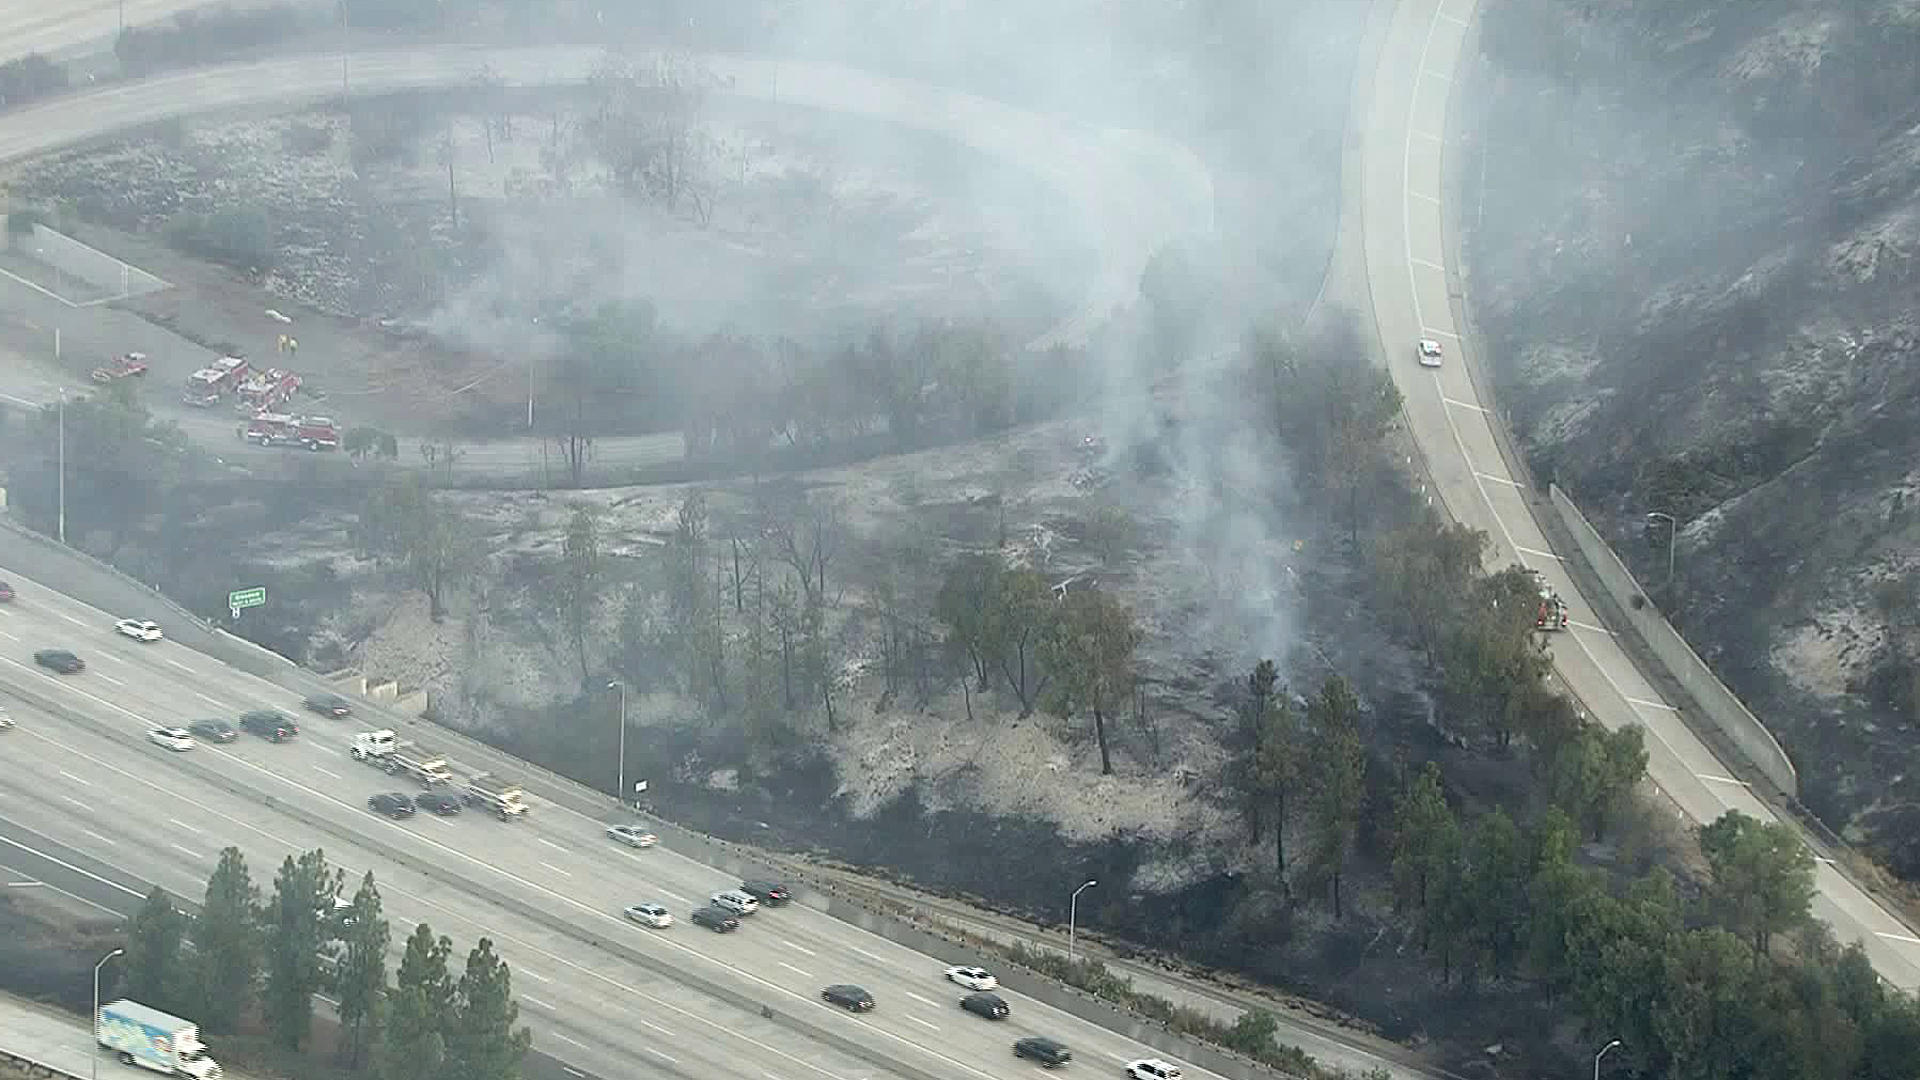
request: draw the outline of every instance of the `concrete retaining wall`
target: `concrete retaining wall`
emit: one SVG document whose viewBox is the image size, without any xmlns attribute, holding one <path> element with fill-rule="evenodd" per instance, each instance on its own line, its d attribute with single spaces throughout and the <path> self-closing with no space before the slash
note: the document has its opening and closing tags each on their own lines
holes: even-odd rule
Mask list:
<svg viewBox="0 0 1920 1080">
<path fill-rule="evenodd" d="M 167 288 L 169 283 L 152 274 L 44 225 L 35 224 L 31 236 L 9 236 L 9 246 L 17 252 L 29 255 L 67 275 L 85 282 L 101 292 L 114 297 L 139 295 Z"/>
<path fill-rule="evenodd" d="M 1595 573 L 1652 652 L 1691 697 L 1697 709 L 1744 755 L 1752 767 L 1789 798 L 1797 799 L 1797 771 L 1772 733 L 1707 666 L 1645 594 L 1636 579 L 1567 495 L 1555 484 L 1548 489 L 1553 505 Z"/>
</svg>

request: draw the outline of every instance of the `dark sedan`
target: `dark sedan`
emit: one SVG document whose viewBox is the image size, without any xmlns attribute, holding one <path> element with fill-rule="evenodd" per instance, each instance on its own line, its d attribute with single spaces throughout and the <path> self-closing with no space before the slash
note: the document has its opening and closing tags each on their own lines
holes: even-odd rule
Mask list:
<svg viewBox="0 0 1920 1080">
<path fill-rule="evenodd" d="M 412 800 L 405 793 L 382 793 L 370 797 L 368 801 L 369 809 L 397 819 L 403 819 L 411 816 L 416 812 Z"/>
<path fill-rule="evenodd" d="M 960 1000 L 960 1008 L 992 1020 L 1006 1019 L 1010 1012 L 1010 1008 L 1004 999 L 993 993 L 980 992 L 968 995 Z"/>
<path fill-rule="evenodd" d="M 76 655 L 68 650 L 53 649 L 37 651 L 34 655 L 34 660 L 38 664 L 64 674 L 75 674 L 85 669 L 85 663 Z"/>
<path fill-rule="evenodd" d="M 242 729 L 277 743 L 289 740 L 298 736 L 299 728 L 291 719 L 276 711 L 268 710 L 255 710 L 241 715 L 239 725 Z"/>
<path fill-rule="evenodd" d="M 791 891 L 783 884 L 765 880 L 751 879 L 741 883 L 740 890 L 754 896 L 763 904 L 769 906 L 780 906 L 786 904 L 792 897 Z"/>
<path fill-rule="evenodd" d="M 350 715 L 352 711 L 351 703 L 339 694 L 323 693 L 310 696 L 303 702 L 307 709 L 321 715 L 338 718 Z"/>
<path fill-rule="evenodd" d="M 414 797 L 414 804 L 418 809 L 431 812 L 441 816 L 450 816 L 459 814 L 462 809 L 461 799 L 451 794 L 442 792 L 427 792 Z"/>
<path fill-rule="evenodd" d="M 193 736 L 215 743 L 227 743 L 238 739 L 238 731 L 225 720 L 214 719 L 194 722 L 187 726 L 189 731 Z"/>
<path fill-rule="evenodd" d="M 829 1003 L 857 1012 L 872 1011 L 876 1005 L 873 997 L 863 988 L 849 984 L 835 984 L 822 989 L 822 998 Z"/>
</svg>

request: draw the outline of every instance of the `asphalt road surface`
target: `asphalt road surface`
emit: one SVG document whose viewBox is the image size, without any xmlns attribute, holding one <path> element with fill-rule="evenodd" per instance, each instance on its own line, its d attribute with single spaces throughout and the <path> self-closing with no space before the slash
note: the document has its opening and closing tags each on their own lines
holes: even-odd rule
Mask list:
<svg viewBox="0 0 1920 1080">
<path fill-rule="evenodd" d="M 93 1058 L 93 1040 L 85 1018 L 8 996 L 0 996 L 0 1050 L 27 1057 L 39 1063 L 78 1077 L 88 1077 L 95 1072 L 105 1080 L 118 1080 L 152 1076 L 146 1070 L 122 1065 L 108 1053 L 102 1052 L 97 1062 Z M 227 1080 L 250 1080 L 250 1075 L 225 1069 Z M 211 1056 L 220 1061 L 217 1049 Z"/>
<path fill-rule="evenodd" d="M 823 63 L 709 54 L 701 58 L 734 95 L 850 114 L 927 130 L 1019 165 L 1062 194 L 1063 215 L 1097 246 L 1101 259 L 1080 306 L 1030 345 L 1036 349 L 1081 343 L 1115 311 L 1133 301 L 1146 260 L 1164 244 L 1213 229 L 1212 181 L 1205 167 L 1187 149 L 1138 132 L 1097 129 L 1041 116 L 988 99 Z M 338 96 L 344 63 L 339 55 L 314 55 L 196 69 L 91 91 L 0 114 L 0 162 L 10 162 L 168 117 L 216 110 L 289 108 Z M 447 46 L 358 52 L 344 64 L 354 93 L 466 84 L 486 67 L 509 85 L 581 83 L 604 54 L 599 47 L 485 48 Z M 63 350 L 104 358 L 156 333 L 126 313 L 74 308 L 15 283 L 6 284 L 24 313 L 14 315 L 4 337 L 34 341 L 50 353 L 53 328 L 62 329 Z M 539 439 L 517 438 L 463 444 L 463 471 L 487 470 L 526 475 L 541 462 Z M 645 466 L 680 456 L 678 435 L 596 440 L 595 459 L 599 467 Z M 58 376 L 0 370 L 0 396 L 17 404 L 48 402 Z M 149 377 L 164 386 L 181 385 L 200 350 L 185 344 Z M 223 416 L 215 428 L 194 433 L 232 443 L 233 424 Z M 412 446 L 402 448 L 401 461 L 416 461 Z M 177 351 L 146 349 L 160 357 Z"/>
<path fill-rule="evenodd" d="M 263 882 L 285 856 L 321 846 L 351 880 L 373 869 L 398 935 L 424 920 L 465 948 L 483 934 L 495 939 L 514 967 L 516 988 L 539 1047 L 586 1071 L 613 1076 L 639 1059 L 687 1077 L 758 1070 L 768 1077 L 860 1080 L 875 1073 L 960 1080 L 1005 1075 L 1012 1039 L 1031 1032 L 1063 1038 L 1086 1065 L 1113 1069 L 1149 1050 L 1112 1032 L 1013 993 L 1011 1019 L 996 1024 L 961 1013 L 940 969 L 958 958 L 924 956 L 798 902 L 750 917 L 736 934 L 718 935 L 685 923 L 686 913 L 738 879 L 666 848 L 632 851 L 603 837 L 604 821 L 544 800 L 524 822 L 504 823 L 479 813 L 394 821 L 366 810 L 368 795 L 411 786 L 350 759 L 344 747 L 366 719 L 325 719 L 303 711 L 296 695 L 169 642 L 142 645 L 112 632 L 113 618 L 9 573 L 20 599 L 0 610 L 0 684 L 10 687 L 17 728 L 0 739 L 0 768 L 15 779 L 0 797 L 0 819 L 113 868 L 116 874 L 197 897 L 221 847 L 239 845 Z M 258 708 L 279 708 L 301 722 L 301 738 L 279 745 L 245 734 L 237 742 L 174 754 L 144 741 L 149 728 Z M 857 1017 L 823 1005 L 817 992 L 832 982 L 856 982 L 875 994 L 879 1009 Z M 622 907 L 638 901 L 664 902 L 682 922 L 666 931 L 646 930 L 619 917 Z M 31 653 L 47 646 L 73 649 L 89 662 L 82 674 L 61 677 L 32 664 Z M 8 866 L 19 848 L 3 844 Z"/>
<path fill-rule="evenodd" d="M 1492 537 L 1494 567 L 1517 562 L 1541 571 L 1571 606 L 1571 630 L 1555 639 L 1553 652 L 1556 674 L 1608 729 L 1638 722 L 1651 734 L 1649 774 L 1693 822 L 1710 822 L 1733 808 L 1766 822 L 1779 819 L 1692 732 L 1619 647 L 1560 563 L 1533 516 L 1535 504 L 1515 480 L 1494 436 L 1494 404 L 1462 362 L 1476 343 L 1462 339 L 1448 286 L 1459 279 L 1448 270 L 1447 216 L 1441 200 L 1448 95 L 1476 0 L 1400 0 L 1376 74 L 1364 135 L 1361 175 L 1345 177 L 1351 207 L 1357 197 L 1364 228 L 1364 273 L 1389 371 L 1405 397 L 1411 428 L 1450 514 Z M 1920 936 L 1837 870 L 1831 859 L 1816 849 L 1819 864 L 1814 913 L 1831 924 L 1842 942 L 1860 942 L 1885 980 L 1906 990 L 1920 989 Z M 1441 341 L 1449 356 L 1440 370 L 1422 369 L 1414 359 L 1415 342 L 1423 335 Z"/>
</svg>

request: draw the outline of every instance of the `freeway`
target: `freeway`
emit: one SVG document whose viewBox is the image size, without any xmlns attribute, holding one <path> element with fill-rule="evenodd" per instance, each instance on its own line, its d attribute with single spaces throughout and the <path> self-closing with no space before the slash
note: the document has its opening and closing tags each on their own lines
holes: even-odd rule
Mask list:
<svg viewBox="0 0 1920 1080">
<path fill-rule="evenodd" d="M 1608 729 L 1638 723 L 1651 734 L 1649 773 L 1689 820 L 1704 824 L 1735 808 L 1762 821 L 1780 820 L 1694 734 L 1606 630 L 1554 552 L 1534 516 L 1536 505 L 1503 455 L 1489 388 L 1474 379 L 1473 342 L 1463 338 L 1453 304 L 1458 276 L 1449 270 L 1448 218 L 1442 202 L 1448 97 L 1478 0 L 1403 0 L 1397 5 L 1372 92 L 1373 105 L 1364 127 L 1360 175 L 1345 176 L 1347 207 L 1356 208 L 1364 233 L 1364 299 L 1371 307 L 1390 373 L 1405 397 L 1407 418 L 1435 485 L 1454 519 L 1486 532 L 1494 541 L 1491 564 L 1519 563 L 1542 571 L 1571 606 L 1572 627 L 1553 648 L 1554 670 L 1568 688 Z M 1920 989 L 1920 937 L 1844 875 L 1816 847 L 1818 892 L 1813 907 L 1843 942 L 1860 942 L 1884 979 L 1906 990 Z M 1449 356 L 1438 371 L 1415 364 L 1414 343 L 1422 335 L 1442 341 Z"/>
<path fill-rule="evenodd" d="M 90 1077 L 96 1064 L 91 1057 L 93 1049 L 91 1035 L 85 1018 L 8 996 L 0 996 L 0 1062 L 5 1062 L 8 1055 L 18 1055 L 75 1077 Z M 140 1077 L 146 1075 L 142 1070 L 124 1067 L 102 1054 L 104 1060 L 97 1063 L 99 1074 L 113 1080 L 123 1077 Z M 225 1069 L 226 1080 L 252 1080 L 251 1075 Z M 217 1049 L 212 1056 L 219 1061 Z"/>
<path fill-rule="evenodd" d="M 706 1073 L 753 1064 L 769 1075 L 851 1080 L 881 1069 L 915 1077 L 980 1078 L 1004 1066 L 1012 1038 L 1035 1031 L 1063 1038 L 1085 1062 L 1113 1068 L 1148 1051 L 1110 1031 L 1013 993 L 1014 1017 L 997 1025 L 961 1013 L 939 970 L 962 957 L 926 957 L 799 903 L 749 917 L 736 935 L 716 935 L 684 924 L 687 910 L 738 879 L 664 848 L 634 852 L 604 839 L 604 822 L 554 801 L 541 804 L 524 822 L 503 823 L 478 814 L 393 821 L 365 810 L 368 795 L 396 787 L 393 778 L 350 761 L 343 748 L 356 723 L 301 714 L 296 695 L 167 642 L 144 646 L 112 633 L 113 618 L 14 576 L 19 601 L 0 610 L 0 681 L 16 689 L 18 728 L 0 743 L 0 763 L 20 779 L 0 803 L 4 819 L 173 891 L 196 896 L 220 846 L 237 844 L 264 879 L 285 855 L 321 846 L 351 878 L 373 869 L 400 934 L 422 920 L 463 943 L 487 933 L 514 963 L 525 1014 L 545 1048 L 600 1073 L 621 1056 L 652 1055 L 664 1069 Z M 278 745 L 252 738 L 175 755 L 143 741 L 148 727 L 265 706 L 303 718 L 302 738 Z M 872 1014 L 849 1017 L 818 1002 L 819 987 L 842 980 L 866 986 L 881 1004 Z M 663 933 L 645 930 L 618 917 L 623 905 L 643 900 L 664 902 L 684 921 Z M 31 664 L 31 651 L 51 645 L 72 648 L 90 662 L 85 673 L 60 677 Z"/>
<path fill-rule="evenodd" d="M 0 9 L 0 64 L 34 52 L 60 57 L 94 44 L 109 50 L 120 25 L 137 26 L 160 20 L 180 11 L 208 5 L 209 0 L 61 0 L 57 3 L 31 2 L 7 5 Z"/>
</svg>

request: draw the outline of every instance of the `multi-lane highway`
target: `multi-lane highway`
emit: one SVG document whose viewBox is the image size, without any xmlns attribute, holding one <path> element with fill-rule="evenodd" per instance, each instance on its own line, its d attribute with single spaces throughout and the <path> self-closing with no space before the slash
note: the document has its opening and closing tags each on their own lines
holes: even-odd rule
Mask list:
<svg viewBox="0 0 1920 1080">
<path fill-rule="evenodd" d="M 1404 395 L 1411 430 L 1450 515 L 1493 538 L 1492 565 L 1522 564 L 1542 571 L 1572 606 L 1572 630 L 1556 640 L 1553 655 L 1557 675 L 1609 729 L 1637 722 L 1651 734 L 1649 772 L 1693 822 L 1708 822 L 1734 808 L 1766 822 L 1778 817 L 1697 738 L 1604 628 L 1535 520 L 1536 504 L 1502 455 L 1491 394 L 1475 377 L 1472 339 L 1461 336 L 1446 207 L 1442 205 L 1448 99 L 1477 0 L 1399 0 L 1376 76 L 1363 138 L 1360 175 L 1346 177 L 1347 203 L 1364 227 L 1364 300 L 1370 302 L 1389 370 Z M 1920 989 L 1920 936 L 1836 869 L 1832 860 L 1816 850 L 1819 860 L 1815 914 L 1830 923 L 1842 941 L 1861 943 L 1884 979 L 1907 990 Z M 1415 341 L 1422 336 L 1441 340 L 1449 355 L 1442 369 L 1426 370 L 1414 362 Z"/>
<path fill-rule="evenodd" d="M 619 1076 L 638 1059 L 687 1076 L 758 1069 L 765 1076 L 855 1080 L 880 1070 L 913 1077 L 974 1078 L 1005 1075 L 1013 1038 L 1034 1031 L 1062 1038 L 1090 1065 L 1113 1068 L 1148 1051 L 1118 1035 L 1016 994 L 1012 1019 L 996 1024 L 957 1011 L 957 993 L 939 975 L 948 958 L 921 955 L 799 903 L 749 917 L 739 932 L 722 936 L 683 923 L 687 911 L 736 879 L 665 848 L 637 852 L 605 840 L 602 821 L 555 804 L 540 805 L 527 821 L 509 824 L 478 814 L 393 821 L 365 809 L 368 795 L 397 787 L 393 778 L 350 761 L 343 747 L 357 723 L 304 714 L 295 695 L 166 641 L 146 646 L 113 633 L 113 619 L 2 569 L 20 597 L 0 610 L 0 682 L 12 687 L 17 728 L 0 740 L 0 768 L 21 779 L 0 796 L 0 819 L 186 896 L 198 894 L 221 846 L 241 846 L 263 881 L 285 855 L 321 846 L 351 878 L 373 869 L 399 934 L 424 920 L 462 944 L 490 935 L 513 962 L 525 1015 L 545 1050 L 590 1073 Z M 144 742 L 149 727 L 263 706 L 279 708 L 302 720 L 302 738 L 280 745 L 253 738 L 176 754 Z M 881 1004 L 874 1013 L 855 1017 L 820 1003 L 819 988 L 841 980 L 866 986 Z M 621 907 L 643 899 L 666 903 L 683 921 L 666 931 L 645 930 L 620 918 Z M 82 674 L 61 677 L 32 664 L 31 653 L 47 646 L 71 648 L 90 664 Z"/>
</svg>

